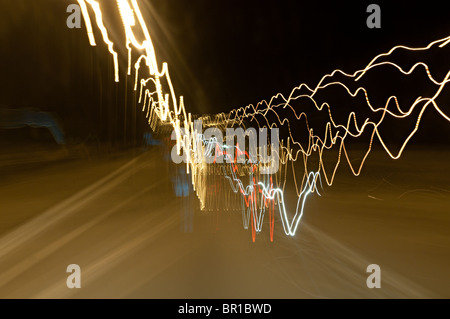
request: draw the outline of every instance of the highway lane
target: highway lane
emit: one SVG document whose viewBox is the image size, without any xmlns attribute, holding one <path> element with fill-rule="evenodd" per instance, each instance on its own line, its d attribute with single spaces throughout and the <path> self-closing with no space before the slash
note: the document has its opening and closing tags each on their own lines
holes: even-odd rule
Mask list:
<svg viewBox="0 0 450 319">
<path fill-rule="evenodd" d="M 188 199 L 194 216 L 193 233 L 182 232 L 182 200 L 173 194 L 168 166 L 159 151 L 154 149 L 144 153 L 136 152 L 92 159 L 63 161 L 3 175 L 0 190 L 0 297 L 5 298 L 349 298 L 450 297 L 449 255 L 450 249 L 448 198 L 443 191 L 440 196 L 429 196 L 424 192 L 403 194 L 401 198 L 389 199 L 393 191 L 373 190 L 370 199 L 362 184 L 350 186 L 356 180 L 342 178 L 335 188 L 326 191 L 323 197 L 312 197 L 308 203 L 304 221 L 295 237 L 289 238 L 282 233 L 281 225 L 276 221 L 274 243 L 269 242 L 267 226 L 252 244 L 250 232 L 243 229 L 239 212 L 221 212 L 217 230 L 215 213 L 200 211 L 195 198 Z M 382 288 L 368 289 L 366 267 L 373 263 L 379 264 L 382 271 Z M 69 289 L 66 285 L 68 264 L 78 264 L 81 268 L 81 289 Z M 377 172 L 374 165 L 371 172 Z"/>
</svg>

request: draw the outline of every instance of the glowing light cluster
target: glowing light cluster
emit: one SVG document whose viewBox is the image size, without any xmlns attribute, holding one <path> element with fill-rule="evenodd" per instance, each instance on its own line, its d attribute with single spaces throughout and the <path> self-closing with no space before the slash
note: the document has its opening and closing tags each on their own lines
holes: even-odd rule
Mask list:
<svg viewBox="0 0 450 319">
<path fill-rule="evenodd" d="M 398 159 L 411 139 L 418 130 L 427 107 L 433 107 L 445 120 L 450 121 L 450 117 L 439 107 L 436 101 L 450 80 L 450 70 L 440 81 L 434 77 L 426 63 L 419 61 L 408 69 L 386 59 L 399 50 L 414 52 L 446 47 L 450 42 L 450 36 L 418 48 L 396 46 L 389 51 L 378 55 L 365 67 L 351 74 L 337 69 L 323 77 L 313 89 L 304 83 L 293 89 L 287 98 L 279 93 L 267 101 L 234 109 L 228 113 L 200 117 L 205 127 L 245 127 L 249 123 L 260 128 L 287 128 L 288 134 L 278 151 L 282 166 L 278 173 L 268 176 L 259 173 L 258 164 L 248 162 L 240 166 L 231 161 L 221 175 L 228 181 L 233 192 L 241 194 L 244 228 L 251 228 L 253 241 L 256 233 L 261 232 L 265 213 L 269 212 L 270 237 L 273 241 L 274 215 L 277 206 L 284 232 L 290 236 L 294 236 L 301 221 L 307 197 L 312 193 L 318 193 L 317 185 L 323 178 L 328 186 L 332 185 L 343 154 L 353 174 L 358 176 L 372 148 L 375 136 L 391 159 Z M 178 153 L 184 150 L 187 155 L 186 168 L 192 179 L 193 186 L 203 208 L 206 204 L 208 195 L 206 177 L 210 174 L 216 174 L 205 163 L 194 160 L 213 150 L 229 157 L 223 141 L 199 139 L 200 131 L 193 124 L 193 114 L 186 112 L 182 95 L 178 98 L 173 87 L 167 63 L 159 66 L 150 34 L 136 0 L 117 0 L 116 4 L 121 16 L 126 38 L 126 47 L 128 51 L 128 75 L 132 76 L 132 66 L 134 61 L 134 91 L 139 90 L 139 101 L 152 129 L 156 130 L 159 125 L 170 125 L 174 131 Z M 358 82 L 374 70 L 384 67 L 392 68 L 406 77 L 423 67 L 430 82 L 435 88 L 433 94 L 427 97 L 418 96 L 411 105 L 401 107 L 397 97 L 393 95 L 388 98 L 383 106 L 375 106 L 369 97 L 369 91 L 361 86 L 351 90 Z M 353 100 L 363 99 L 366 107 L 360 112 L 371 114 L 363 120 L 357 120 L 361 113 L 350 112 L 345 121 L 338 121 L 334 108 L 327 102 L 320 103 L 319 93 L 325 93 L 332 88 L 339 88 Z M 114 60 L 115 80 L 118 81 L 118 58 L 103 22 L 100 4 L 94 0 L 78 0 L 84 17 L 90 44 L 95 46 L 95 37 L 92 29 L 89 6 L 95 16 L 95 21 Z M 381 124 L 388 118 L 400 120 L 412 117 L 416 112 L 415 125 L 396 152 L 389 148 L 381 132 Z M 347 138 L 360 138 L 366 132 L 371 137 L 360 165 L 352 164 L 345 143 Z M 325 110 L 328 118 L 322 130 L 309 124 L 311 116 L 291 105 L 302 100 L 313 103 L 318 113 Z M 290 219 L 284 196 L 286 186 L 287 170 L 291 167 L 298 200 Z M 330 167 L 323 159 L 325 152 L 337 149 L 338 156 L 335 164 Z M 302 125 L 309 134 L 304 143 L 291 130 Z M 298 161 L 302 161 L 303 174 L 299 184 L 293 164 Z M 132 62 L 132 50 L 145 53 Z M 144 39 L 137 41 L 137 33 Z M 235 152 L 246 152 L 238 147 Z M 312 163 L 313 154 L 317 159 Z M 249 183 L 244 183 L 244 175 Z M 281 115 L 289 112 L 289 116 Z"/>
</svg>

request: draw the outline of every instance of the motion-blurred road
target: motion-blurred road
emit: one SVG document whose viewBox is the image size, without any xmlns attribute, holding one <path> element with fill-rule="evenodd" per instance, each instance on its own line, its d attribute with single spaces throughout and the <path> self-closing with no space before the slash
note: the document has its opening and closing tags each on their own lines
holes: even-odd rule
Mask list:
<svg viewBox="0 0 450 319">
<path fill-rule="evenodd" d="M 448 178 L 449 168 L 438 165 L 447 162 L 442 154 L 431 153 L 429 170 L 412 173 L 406 169 L 396 173 L 406 163 L 421 161 L 419 153 L 412 151 L 398 166 L 381 155 L 374 155 L 373 165 L 368 164 L 368 174 L 361 177 L 338 178 L 335 187 L 325 189 L 322 197 L 314 196 L 308 201 L 303 222 L 295 238 L 286 237 L 276 219 L 274 243 L 269 242 L 267 226 L 252 244 L 250 232 L 242 228 L 242 219 L 239 212 L 221 213 L 216 225 L 217 214 L 200 211 L 195 198 L 191 197 L 189 203 L 194 214 L 193 233 L 182 232 L 181 223 L 182 200 L 174 195 L 167 165 L 157 147 L 145 152 L 137 151 L 80 160 L 66 160 L 27 166 L 22 169 L 3 169 L 0 178 L 0 297 L 5 298 L 357 298 L 450 297 L 450 223 Z M 69 289 L 66 285 L 68 264 L 78 264 L 81 268 L 81 289 Z M 369 289 L 366 285 L 368 264 L 378 264 L 381 268 L 381 289 Z M 423 185 L 443 186 L 439 188 L 415 189 L 408 179 L 415 180 L 422 174 Z M 378 165 L 377 156 L 386 160 Z M 377 177 L 381 185 L 372 183 Z"/>
</svg>

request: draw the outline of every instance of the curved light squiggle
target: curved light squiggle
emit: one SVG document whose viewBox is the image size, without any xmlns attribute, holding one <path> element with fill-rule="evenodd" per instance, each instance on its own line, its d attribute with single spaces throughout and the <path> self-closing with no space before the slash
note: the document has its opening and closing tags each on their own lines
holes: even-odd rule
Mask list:
<svg viewBox="0 0 450 319">
<path fill-rule="evenodd" d="M 201 129 L 195 127 L 193 121 L 194 116 L 186 111 L 182 95 L 177 98 L 169 73 L 168 65 L 164 63 L 159 67 L 150 34 L 136 0 L 115 0 L 121 16 L 126 38 L 126 46 L 128 53 L 128 75 L 132 74 L 132 50 L 146 52 L 134 61 L 134 91 L 139 90 L 139 101 L 152 129 L 156 130 L 161 124 L 173 127 L 178 155 L 183 151 L 187 155 L 186 167 L 191 176 L 193 186 L 203 209 L 206 204 L 207 191 L 206 176 L 210 173 L 204 161 L 197 161 L 214 151 L 230 158 L 230 166 L 222 171 L 233 192 L 242 194 L 243 223 L 245 228 L 251 227 L 253 241 L 257 232 L 261 232 L 266 209 L 268 210 L 271 240 L 273 235 L 275 204 L 278 210 L 285 234 L 294 237 L 302 218 L 307 197 L 317 191 L 317 182 L 323 178 L 330 187 L 333 183 L 343 154 L 354 176 L 359 175 L 370 152 L 375 138 L 379 141 L 388 155 L 394 159 L 400 158 L 406 147 L 418 130 L 426 109 L 431 106 L 446 120 L 450 122 L 450 118 L 438 105 L 436 101 L 450 81 L 450 71 L 440 80 L 435 78 L 426 63 L 419 61 L 407 70 L 394 62 L 382 60 L 390 57 L 396 50 L 405 50 L 412 53 L 437 48 L 442 49 L 450 43 L 450 36 L 432 42 L 425 47 L 415 48 L 404 46 L 396 46 L 389 51 L 376 56 L 362 69 L 350 74 L 338 69 L 324 76 L 313 89 L 303 83 L 292 90 L 288 97 L 278 93 L 268 101 L 264 100 L 255 105 L 250 105 L 212 116 L 206 115 L 199 117 L 205 127 L 218 127 L 224 130 L 229 127 L 244 127 L 249 123 L 255 123 L 260 128 L 286 127 L 289 133 L 277 151 L 282 167 L 276 175 L 264 176 L 258 173 L 258 163 L 248 163 L 240 168 L 234 164 L 223 141 L 202 139 Z M 436 87 L 434 93 L 427 97 L 418 96 L 411 105 L 401 107 L 397 97 L 392 94 L 381 108 L 373 105 L 367 89 L 361 86 L 354 90 L 349 89 L 373 70 L 389 66 L 404 76 L 409 76 L 423 67 L 431 84 Z M 335 87 L 343 89 L 350 99 L 357 99 L 363 96 L 366 107 L 364 111 L 371 115 L 358 123 L 357 112 L 349 112 L 346 121 L 339 122 L 334 116 L 332 106 L 326 102 L 319 103 L 317 95 Z M 412 117 L 419 110 L 415 125 L 396 152 L 389 148 L 380 131 L 380 125 L 388 118 L 400 120 Z M 114 59 L 115 80 L 119 81 L 117 56 L 102 20 L 102 12 L 96 0 L 78 0 L 84 17 L 90 44 L 95 46 L 95 40 L 86 3 L 92 8 L 98 28 Z M 303 99 L 313 103 L 318 113 L 326 109 L 328 118 L 321 136 L 317 133 L 308 121 L 308 115 L 290 105 Z M 366 132 L 370 137 L 367 148 L 359 166 L 352 164 L 345 143 L 346 138 L 360 138 Z M 291 166 L 298 200 L 292 219 L 288 217 L 284 196 L 288 166 Z M 294 120 L 296 125 L 302 124 L 308 133 L 307 145 L 302 144 L 299 138 L 292 131 Z M 338 154 L 336 163 L 329 168 L 323 159 L 324 153 L 337 148 Z M 302 182 L 298 184 L 294 165 L 299 160 L 303 169 Z M 133 28 L 138 28 L 144 39 L 139 42 Z M 313 168 L 309 167 L 313 155 L 319 156 Z M 344 77 L 347 82 L 332 80 L 338 76 Z M 242 177 L 245 170 L 249 182 L 245 184 Z M 235 152 L 246 152 L 238 147 Z M 291 112 L 289 117 L 281 114 Z"/>
</svg>

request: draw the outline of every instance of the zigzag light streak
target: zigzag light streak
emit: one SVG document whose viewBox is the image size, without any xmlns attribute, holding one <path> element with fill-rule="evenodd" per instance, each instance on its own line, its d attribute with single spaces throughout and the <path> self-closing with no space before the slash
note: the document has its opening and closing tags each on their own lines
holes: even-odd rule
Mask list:
<svg viewBox="0 0 450 319">
<path fill-rule="evenodd" d="M 294 236 L 298 229 L 304 210 L 306 199 L 311 193 L 317 192 L 317 182 L 324 178 L 329 187 L 333 184 L 338 167 L 341 163 L 342 151 L 354 175 L 359 176 L 376 137 L 387 153 L 393 159 L 400 158 L 410 140 L 418 130 L 425 110 L 431 105 L 445 120 L 450 122 L 450 118 L 438 105 L 436 101 L 450 80 L 450 70 L 440 82 L 433 77 L 426 63 L 417 61 L 408 71 L 392 61 L 378 61 L 391 56 L 396 50 L 417 51 L 426 51 L 437 46 L 441 49 L 450 44 L 450 36 L 433 42 L 424 47 L 416 48 L 397 46 L 385 53 L 377 55 L 366 67 L 351 74 L 337 69 L 323 77 L 313 89 L 304 83 L 293 89 L 288 97 L 278 94 L 274 96 L 268 101 L 264 100 L 256 104 L 234 109 L 228 113 L 200 117 L 205 127 L 245 127 L 246 123 L 256 122 L 259 128 L 287 127 L 289 134 L 278 151 L 282 168 L 272 176 L 258 176 L 258 164 L 247 162 L 246 167 L 250 182 L 245 187 L 240 174 L 235 174 L 239 169 L 228 153 L 223 141 L 199 139 L 202 134 L 194 125 L 191 113 L 186 112 L 182 95 L 178 99 L 171 81 L 167 64 L 163 63 L 160 71 L 150 34 L 136 0 L 117 0 L 116 4 L 121 15 L 126 38 L 126 47 L 128 51 L 128 75 L 132 74 L 132 50 L 145 51 L 134 63 L 135 80 L 134 91 L 140 90 L 139 101 L 153 131 L 162 125 L 170 125 L 174 131 L 178 155 L 183 150 L 187 160 L 186 167 L 191 176 L 193 185 L 203 209 L 207 201 L 207 186 L 205 181 L 209 171 L 204 160 L 198 161 L 214 151 L 226 156 L 230 161 L 228 171 L 224 170 L 225 179 L 229 181 L 232 191 L 242 195 L 242 210 L 244 227 L 248 228 L 251 224 L 253 241 L 256 233 L 261 231 L 266 207 L 269 211 L 271 241 L 273 237 L 274 206 L 277 205 L 284 231 L 288 236 Z M 370 102 L 368 90 L 361 86 L 353 91 L 342 81 L 329 81 L 339 74 L 355 84 L 371 71 L 381 67 L 392 67 L 405 76 L 413 74 L 419 67 L 423 67 L 431 83 L 437 87 L 435 93 L 429 97 L 419 97 L 407 108 L 401 107 L 396 96 L 390 96 L 383 107 L 376 107 Z M 358 123 L 356 112 L 350 112 L 345 123 L 338 123 L 333 116 L 331 105 L 326 102 L 319 104 L 315 98 L 318 92 L 323 92 L 332 87 L 343 88 L 350 98 L 356 99 L 363 93 L 368 112 L 374 116 L 379 115 L 379 120 L 364 119 L 363 123 Z M 388 147 L 381 134 L 379 128 L 386 118 L 405 119 L 411 117 L 416 108 L 421 108 L 414 127 L 396 153 Z M 95 40 L 87 8 L 85 1 L 89 4 L 95 15 L 97 25 L 114 59 L 115 80 L 119 81 L 117 55 L 109 38 L 107 30 L 103 23 L 100 5 L 94 0 L 78 0 L 84 17 L 90 44 L 95 46 Z M 296 110 L 291 104 L 301 98 L 312 102 L 319 113 L 326 107 L 328 118 L 322 137 L 316 134 L 309 123 L 307 113 Z M 345 144 L 346 137 L 360 138 L 364 132 L 370 132 L 370 141 L 359 167 L 352 165 Z M 284 198 L 288 165 L 292 165 L 292 173 L 298 198 L 293 218 L 289 219 Z M 291 129 L 291 122 L 303 120 L 308 133 L 307 146 L 303 146 Z M 335 165 L 327 171 L 323 158 L 324 153 L 336 146 L 338 150 L 338 157 Z M 298 184 L 293 163 L 302 158 L 304 169 L 301 185 Z M 315 169 L 308 169 L 308 161 L 313 154 L 318 154 L 319 159 Z M 137 21 L 144 39 L 141 43 L 137 39 L 133 27 L 137 27 Z M 279 113 L 289 109 L 293 115 L 291 121 L 286 117 L 280 117 Z M 147 78 L 140 76 L 143 63 L 148 71 Z M 393 112 L 389 107 L 392 103 L 396 104 Z M 277 117 L 275 121 L 269 121 L 269 116 Z M 241 150 L 237 147 L 235 152 L 246 152 Z M 146 88 L 150 82 L 152 89 Z"/>
</svg>

